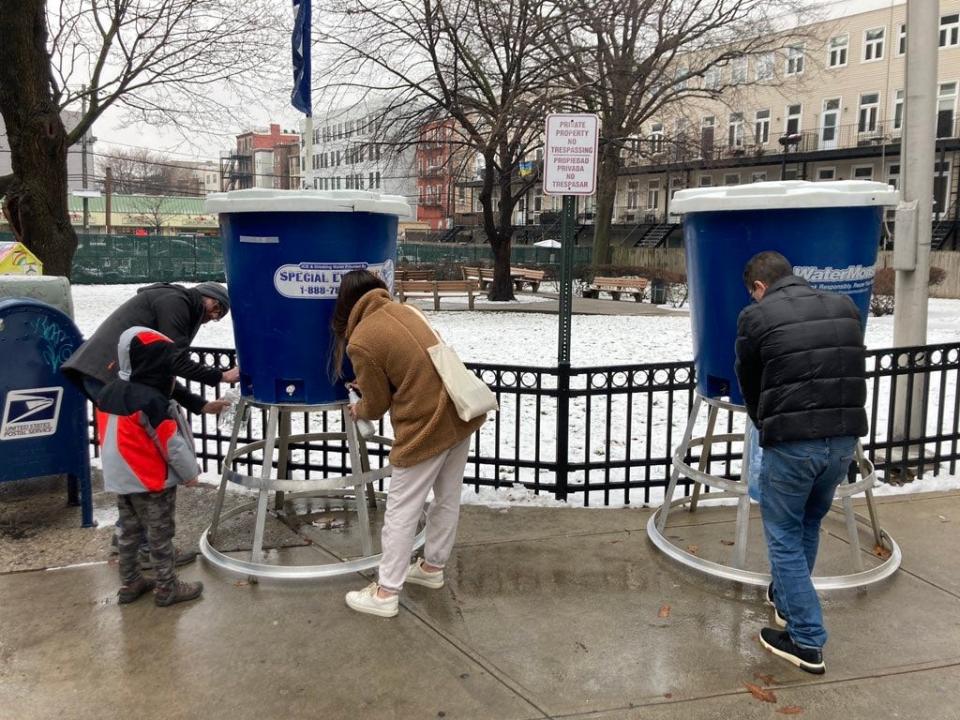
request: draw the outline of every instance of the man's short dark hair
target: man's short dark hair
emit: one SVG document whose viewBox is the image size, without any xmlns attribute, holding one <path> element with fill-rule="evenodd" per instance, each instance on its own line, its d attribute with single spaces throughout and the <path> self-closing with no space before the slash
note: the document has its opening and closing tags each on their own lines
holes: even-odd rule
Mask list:
<svg viewBox="0 0 960 720">
<path fill-rule="evenodd" d="M 783 278 L 793 274 L 792 264 L 780 253 L 773 251 L 764 251 L 753 256 L 746 265 L 743 272 L 744 283 L 748 290 L 752 289 L 755 281 L 759 281 L 768 286 Z"/>
</svg>

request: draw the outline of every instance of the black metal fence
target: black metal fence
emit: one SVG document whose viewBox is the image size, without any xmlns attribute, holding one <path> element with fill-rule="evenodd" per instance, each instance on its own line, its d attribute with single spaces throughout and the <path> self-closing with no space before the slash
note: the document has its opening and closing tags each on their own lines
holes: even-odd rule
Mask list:
<svg viewBox="0 0 960 720">
<path fill-rule="evenodd" d="M 568 369 L 480 364 L 467 364 L 497 393 L 501 409 L 475 434 L 463 483 L 480 493 L 503 488 L 583 505 L 658 504 L 672 469 L 672 455 L 682 436 L 694 401 L 695 377 L 693 362 Z M 888 350 L 868 350 L 868 414 L 871 431 L 863 446 L 881 473 L 955 473 L 960 453 L 960 343 Z M 349 466 L 349 454 L 343 442 L 320 442 L 291 445 L 290 466 L 294 477 L 311 478 L 342 474 Z M 229 430 L 218 428 L 215 417 L 203 415 L 193 419 L 199 458 L 205 471 L 216 472 L 229 444 Z M 727 443 L 711 452 L 709 472 L 727 477 L 738 477 L 742 450 L 740 443 Z M 293 432 L 330 432 L 342 427 L 337 413 L 316 413 L 295 417 Z M 198 360 L 224 369 L 234 363 L 234 350 L 202 348 L 195 351 Z M 262 438 L 263 413 L 254 410 L 240 436 L 241 444 Z M 744 414 L 721 411 L 716 431 L 727 433 L 743 430 Z M 371 461 L 374 466 L 385 464 L 387 451 L 371 444 Z M 558 399 L 563 392 L 568 396 L 569 413 L 558 414 Z M 226 388 L 193 387 L 212 398 Z M 897 426 L 895 419 L 908 404 L 904 425 L 912 434 Z M 707 413 L 702 412 L 693 435 L 702 435 Z M 240 461 L 251 473 L 259 455 Z M 566 457 L 557 457 L 557 447 L 568 447 Z M 381 421 L 381 433 L 390 436 L 389 425 Z"/>
</svg>

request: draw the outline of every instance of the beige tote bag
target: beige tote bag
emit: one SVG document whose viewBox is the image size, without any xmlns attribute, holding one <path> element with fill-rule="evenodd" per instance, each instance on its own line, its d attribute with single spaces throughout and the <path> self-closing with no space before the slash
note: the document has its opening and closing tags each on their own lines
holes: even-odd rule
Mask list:
<svg viewBox="0 0 960 720">
<path fill-rule="evenodd" d="M 406 306 L 417 313 L 437 339 L 438 343 L 426 349 L 439 375 L 448 394 L 455 406 L 458 416 L 465 422 L 499 409 L 495 395 L 484 382 L 466 367 L 453 348 L 446 345 L 417 307 Z"/>
</svg>

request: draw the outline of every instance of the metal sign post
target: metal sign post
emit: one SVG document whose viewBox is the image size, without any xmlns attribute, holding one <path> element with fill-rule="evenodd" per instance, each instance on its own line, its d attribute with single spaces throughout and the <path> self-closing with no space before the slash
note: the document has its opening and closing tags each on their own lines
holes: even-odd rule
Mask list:
<svg viewBox="0 0 960 720">
<path fill-rule="evenodd" d="M 566 500 L 568 467 L 568 436 L 566 420 L 569 414 L 570 357 L 572 306 L 572 282 L 577 204 L 577 196 L 589 196 L 595 193 L 596 185 L 599 118 L 591 114 L 551 114 L 546 116 L 543 190 L 546 195 L 562 197 L 561 234 L 561 263 L 559 297 L 558 374 L 557 477 L 557 498 Z"/>
</svg>

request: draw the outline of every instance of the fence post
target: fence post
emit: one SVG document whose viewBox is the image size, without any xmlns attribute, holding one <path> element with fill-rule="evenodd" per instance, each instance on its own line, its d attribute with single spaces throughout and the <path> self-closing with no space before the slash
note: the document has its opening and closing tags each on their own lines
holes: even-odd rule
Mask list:
<svg viewBox="0 0 960 720">
<path fill-rule="evenodd" d="M 555 496 L 558 501 L 566 502 L 568 491 L 569 457 L 569 426 L 570 383 L 571 371 L 570 365 L 568 363 L 557 366 L 557 406 L 556 435 L 556 485 Z"/>
</svg>

